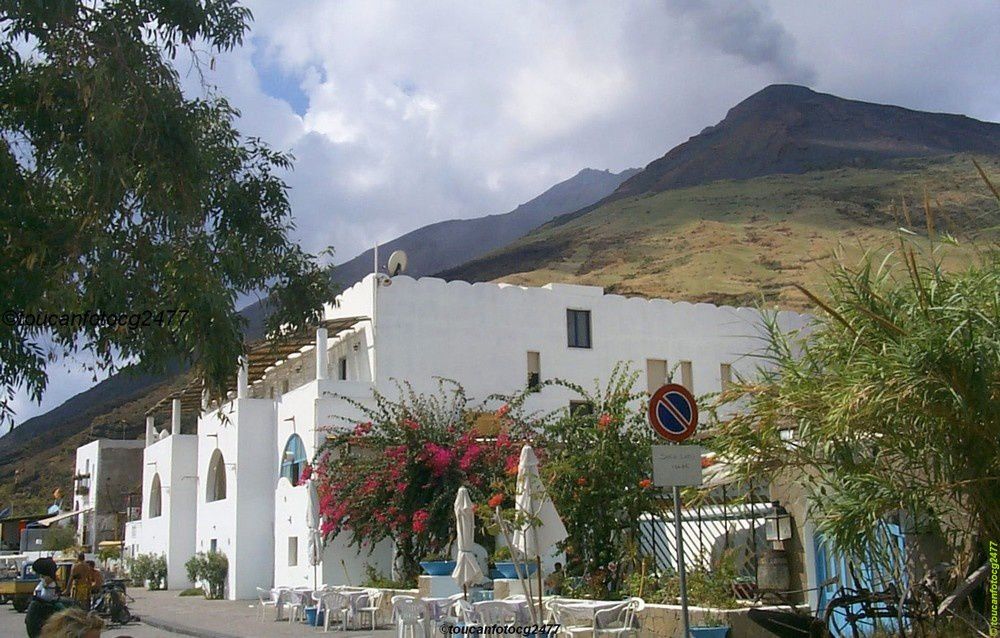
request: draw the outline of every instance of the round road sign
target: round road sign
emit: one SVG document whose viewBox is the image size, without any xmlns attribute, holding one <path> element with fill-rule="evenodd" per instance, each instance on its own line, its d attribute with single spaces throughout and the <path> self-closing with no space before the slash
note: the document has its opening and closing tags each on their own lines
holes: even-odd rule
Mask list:
<svg viewBox="0 0 1000 638">
<path fill-rule="evenodd" d="M 648 416 L 650 424 L 658 436 L 674 442 L 682 442 L 695 432 L 698 421 L 698 410 L 694 396 L 684 386 L 677 384 L 668 384 L 659 388 L 651 397 L 648 410 Z"/>
</svg>

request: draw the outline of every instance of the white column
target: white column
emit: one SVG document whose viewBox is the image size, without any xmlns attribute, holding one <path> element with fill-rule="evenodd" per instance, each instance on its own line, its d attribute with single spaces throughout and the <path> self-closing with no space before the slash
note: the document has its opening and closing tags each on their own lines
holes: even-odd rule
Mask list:
<svg viewBox="0 0 1000 638">
<path fill-rule="evenodd" d="M 327 328 L 316 328 L 316 354 L 315 358 L 316 366 L 316 380 L 322 380 L 328 378 L 329 355 L 328 350 L 328 335 Z"/>
<path fill-rule="evenodd" d="M 237 398 L 242 399 L 249 398 L 248 362 L 246 358 L 244 357 L 240 359 L 240 364 L 238 376 Z"/>
<path fill-rule="evenodd" d="M 171 434 L 176 435 L 181 434 L 181 402 L 180 398 L 175 398 L 172 400 L 171 423 Z"/>
<path fill-rule="evenodd" d="M 148 446 L 155 442 L 156 435 L 155 422 L 154 416 L 150 415 L 146 415 L 145 440 L 145 445 Z"/>
</svg>

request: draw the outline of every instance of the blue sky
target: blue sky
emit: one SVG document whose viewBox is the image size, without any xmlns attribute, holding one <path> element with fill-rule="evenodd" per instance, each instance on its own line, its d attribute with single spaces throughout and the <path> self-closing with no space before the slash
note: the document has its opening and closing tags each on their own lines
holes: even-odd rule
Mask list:
<svg viewBox="0 0 1000 638">
<path fill-rule="evenodd" d="M 251 37 L 239 49 L 220 55 L 205 77 L 242 112 L 241 129 L 295 155 L 296 167 L 287 177 L 297 226 L 295 236 L 311 252 L 333 245 L 341 262 L 372 245 L 437 220 L 505 212 L 586 167 L 617 170 L 644 165 L 726 115 L 728 108 L 771 82 L 793 82 L 846 97 L 1000 121 L 1000 85 L 995 58 L 1000 46 L 1000 6 L 994 1 L 933 2 L 929 0 L 819 3 L 782 0 L 734 2 L 682 0 L 609 2 L 567 0 L 458 2 L 263 0 L 248 3 L 255 16 Z M 91 376 L 75 364 L 52 368 L 52 383 L 40 407 L 17 397 L 19 420 L 47 410 L 92 384 Z M 189 93 L 201 91 L 196 73 L 183 76 Z"/>
</svg>

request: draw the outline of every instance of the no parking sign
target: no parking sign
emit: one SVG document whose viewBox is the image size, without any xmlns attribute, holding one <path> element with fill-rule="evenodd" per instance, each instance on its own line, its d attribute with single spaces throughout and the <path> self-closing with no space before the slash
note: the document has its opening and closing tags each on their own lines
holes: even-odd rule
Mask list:
<svg viewBox="0 0 1000 638">
<path fill-rule="evenodd" d="M 695 432 L 698 421 L 698 410 L 694 396 L 684 386 L 677 384 L 668 384 L 659 388 L 651 397 L 648 410 L 648 416 L 650 424 L 658 436 L 673 442 L 679 443 L 690 437 Z"/>
</svg>

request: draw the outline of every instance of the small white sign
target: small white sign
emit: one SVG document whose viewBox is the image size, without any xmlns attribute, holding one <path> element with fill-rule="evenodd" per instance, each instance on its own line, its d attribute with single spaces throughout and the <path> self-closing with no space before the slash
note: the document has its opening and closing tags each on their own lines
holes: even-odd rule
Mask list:
<svg viewBox="0 0 1000 638">
<path fill-rule="evenodd" d="M 652 450 L 653 472 L 653 484 L 659 487 L 688 486 L 698 486 L 702 484 L 702 474 L 701 459 L 703 447 L 695 445 L 653 445 Z"/>
</svg>

